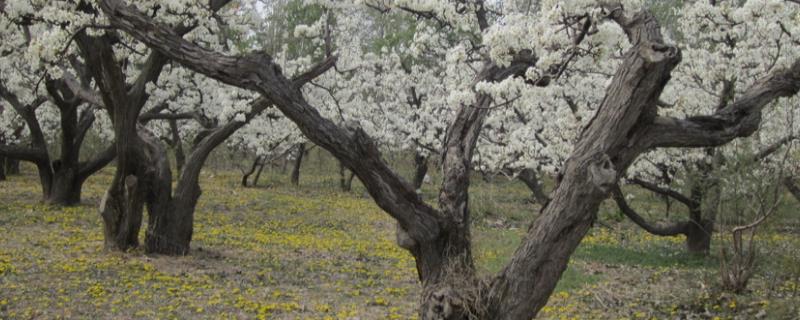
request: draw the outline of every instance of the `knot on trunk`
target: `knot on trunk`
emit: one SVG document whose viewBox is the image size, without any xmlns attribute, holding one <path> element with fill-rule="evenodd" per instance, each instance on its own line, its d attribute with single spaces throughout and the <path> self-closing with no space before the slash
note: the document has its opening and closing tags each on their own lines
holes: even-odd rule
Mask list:
<svg viewBox="0 0 800 320">
<path fill-rule="evenodd" d="M 614 164 L 610 159 L 607 154 L 603 154 L 595 161 L 590 165 L 588 170 L 592 184 L 603 192 L 608 192 L 616 183 L 618 179 Z"/>
<path fill-rule="evenodd" d="M 640 56 L 650 63 L 656 63 L 671 60 L 680 59 L 681 54 L 679 49 L 677 47 L 661 43 L 649 42 L 641 45 L 639 52 Z"/>
</svg>

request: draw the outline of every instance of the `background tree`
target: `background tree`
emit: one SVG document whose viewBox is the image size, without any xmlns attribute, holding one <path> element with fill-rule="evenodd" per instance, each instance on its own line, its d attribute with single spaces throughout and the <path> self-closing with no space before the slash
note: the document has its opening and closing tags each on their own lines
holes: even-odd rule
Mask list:
<svg viewBox="0 0 800 320">
<path fill-rule="evenodd" d="M 36 165 L 42 187 L 43 199 L 49 203 L 61 205 L 73 205 L 79 203 L 82 186 L 86 179 L 110 162 L 115 154 L 112 147 L 81 162 L 81 150 L 85 139 L 95 121 L 99 101 L 86 99 L 81 92 L 81 84 L 88 85 L 86 65 L 73 54 L 57 58 L 50 56 L 51 52 L 40 49 L 50 35 L 60 33 L 58 25 L 71 19 L 74 15 L 42 18 L 33 6 L 21 7 L 12 7 L 0 16 L 2 36 L 5 41 L 1 50 L 5 53 L 0 58 L 0 74 L 4 80 L 0 85 L 0 97 L 9 108 L 3 111 L 5 119 L 11 119 L 7 126 L 3 126 L 0 143 L 0 155 L 9 159 L 29 161 Z M 7 111 L 14 109 L 16 118 Z M 14 125 L 22 121 L 24 126 Z"/>
</svg>

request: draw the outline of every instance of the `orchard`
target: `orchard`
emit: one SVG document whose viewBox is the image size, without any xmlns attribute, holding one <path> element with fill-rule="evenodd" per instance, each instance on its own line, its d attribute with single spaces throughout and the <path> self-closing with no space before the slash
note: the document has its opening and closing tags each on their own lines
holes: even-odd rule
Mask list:
<svg viewBox="0 0 800 320">
<path fill-rule="evenodd" d="M 524 319 L 541 318 L 790 319 L 800 317 L 800 171 L 797 145 L 800 133 L 800 2 L 791 0 L 626 0 L 622 1 L 482 0 L 0 0 L 0 233 L 0 318 L 115 318 Z"/>
</svg>

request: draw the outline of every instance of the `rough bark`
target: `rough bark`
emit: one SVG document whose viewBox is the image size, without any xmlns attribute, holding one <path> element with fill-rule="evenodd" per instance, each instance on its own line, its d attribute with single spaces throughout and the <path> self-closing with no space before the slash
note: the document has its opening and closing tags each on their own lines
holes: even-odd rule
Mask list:
<svg viewBox="0 0 800 320">
<path fill-rule="evenodd" d="M 291 184 L 296 186 L 299 185 L 299 181 L 302 162 L 304 156 L 306 152 L 305 143 L 299 143 L 296 147 L 296 152 L 291 173 Z"/>
<path fill-rule="evenodd" d="M 136 85 L 129 92 L 122 66 L 116 59 L 112 47 L 112 39 L 107 36 L 92 37 L 82 33 L 75 37 L 86 61 L 94 61 L 89 68 L 100 92 L 105 107 L 108 111 L 112 121 L 115 138 L 115 147 L 117 155 L 115 177 L 106 194 L 106 198 L 100 208 L 104 223 L 106 249 L 125 251 L 138 245 L 138 237 L 148 190 L 151 184 L 152 176 L 151 164 L 158 163 L 154 158 L 160 155 L 147 152 L 148 137 L 140 136 L 138 117 L 146 99 L 143 78 L 158 72 L 166 61 L 163 57 L 149 57 Z"/>
<path fill-rule="evenodd" d="M 104 237 L 105 247 L 108 249 L 124 251 L 138 246 L 138 236 L 142 218 L 143 196 L 140 188 L 138 184 L 138 178 L 134 175 L 122 176 L 122 171 L 117 171 L 112 186 L 106 193 L 99 207 L 100 214 L 104 222 Z"/>
<path fill-rule="evenodd" d="M 643 131 L 656 115 L 655 105 L 661 92 L 669 79 L 670 72 L 681 59 L 678 49 L 663 44 L 659 26 L 651 14 L 643 11 L 633 16 L 625 16 L 623 10 L 613 10 L 611 15 L 626 31 L 633 46 L 624 56 L 624 60 L 606 91 L 606 95 L 595 116 L 581 135 L 575 149 L 564 165 L 562 180 L 552 194 L 552 199 L 532 225 L 506 267 L 491 284 L 489 296 L 489 314 L 495 314 L 497 319 L 530 319 L 543 307 L 565 268 L 570 256 L 595 220 L 599 206 L 619 177 L 640 153 L 646 151 L 643 147 Z"/>
</svg>

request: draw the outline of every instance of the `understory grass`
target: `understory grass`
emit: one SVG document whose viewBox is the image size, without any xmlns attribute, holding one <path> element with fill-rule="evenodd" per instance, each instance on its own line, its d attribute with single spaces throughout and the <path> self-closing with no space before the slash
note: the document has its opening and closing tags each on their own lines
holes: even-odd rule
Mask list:
<svg viewBox="0 0 800 320">
<path fill-rule="evenodd" d="M 24 166 L 22 175 L 12 176 L 0 185 L 0 319 L 88 318 L 93 319 L 171 318 L 190 319 L 415 319 L 419 287 L 413 258 L 394 244 L 394 222 L 374 204 L 357 182 L 351 192 L 339 191 L 335 162 L 309 157 L 299 187 L 288 185 L 288 176 L 278 168 L 265 169 L 259 188 L 240 188 L 240 173 L 234 169 L 205 170 L 202 177 L 203 194 L 197 209 L 191 255 L 183 257 L 148 256 L 139 249 L 124 253 L 108 252 L 103 249 L 102 223 L 96 207 L 112 176 L 113 168 L 105 169 L 85 183 L 82 205 L 62 209 L 40 204 L 40 190 L 33 166 Z M 800 262 L 798 228 L 793 219 L 774 223 L 757 236 L 761 250 L 760 268 L 747 293 L 736 296 L 717 290 L 719 236 L 709 258 L 685 254 L 682 237 L 654 237 L 615 217 L 613 206 L 605 206 L 599 220 L 578 248 L 549 302 L 539 315 L 546 319 L 754 319 L 800 319 Z M 539 210 L 522 184 L 502 178 L 489 182 L 476 178 L 473 185 L 474 249 L 479 271 L 488 276 L 503 268 Z M 435 204 L 434 182 L 423 189 L 425 198 Z"/>
</svg>

